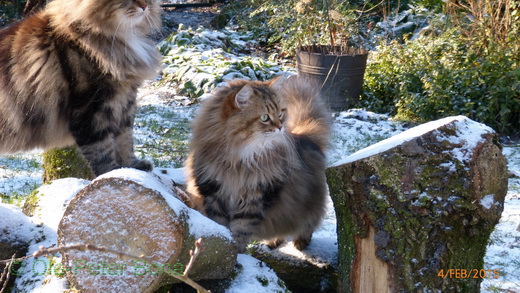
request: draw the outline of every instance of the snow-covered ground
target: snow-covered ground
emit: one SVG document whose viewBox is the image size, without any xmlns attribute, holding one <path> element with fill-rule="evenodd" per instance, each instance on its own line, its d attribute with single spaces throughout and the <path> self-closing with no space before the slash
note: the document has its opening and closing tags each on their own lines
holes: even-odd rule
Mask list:
<svg viewBox="0 0 520 293">
<path fill-rule="evenodd" d="M 43 187 L 39 190 L 45 194 L 40 210 L 34 217 L 27 217 L 21 213 L 19 209 L 28 195 L 41 184 L 42 171 L 41 166 L 41 150 L 28 153 L 0 157 L 0 232 L 0 238 L 6 235 L 2 230 L 4 226 L 12 227 L 12 234 L 23 234 L 22 238 L 33 239 L 29 254 L 37 249 L 39 245 L 49 246 L 56 243 L 56 232 L 57 224 L 66 204 L 88 182 L 75 179 L 64 179 Z M 167 168 L 169 176 L 178 183 L 182 183 L 183 179 L 181 167 L 187 153 L 187 143 L 189 139 L 189 124 L 198 107 L 190 104 L 188 99 L 180 95 L 167 84 L 160 86 L 149 85 L 141 90 L 138 102 L 140 106 L 134 129 L 137 155 L 153 161 L 159 175 L 161 169 Z M 486 256 L 484 270 L 497 270 L 501 276 L 497 278 L 488 278 L 483 281 L 481 292 L 520 292 L 520 232 L 518 231 L 520 222 L 520 146 L 505 146 L 502 150 L 508 161 L 509 170 L 513 175 L 509 180 L 509 188 L 502 217 L 491 237 Z M 347 111 L 335 114 L 333 145 L 328 154 L 328 161 L 330 165 L 359 150 L 385 139 L 396 135 L 406 130 L 410 126 L 392 120 L 386 115 L 373 113 L 361 110 Z M 284 289 L 276 281 L 276 277 L 273 271 L 250 256 L 240 255 L 238 261 L 243 266 L 228 292 L 270 292 Z M 291 244 L 284 244 L 279 248 L 280 252 L 305 257 L 312 256 L 333 263 L 337 262 L 336 222 L 332 203 L 329 201 L 327 214 L 321 226 L 315 233 L 309 249 L 302 253 L 293 248 Z M 43 292 L 60 292 L 64 285 L 62 279 L 42 274 L 41 276 L 25 275 L 18 278 L 17 287 L 20 292 L 41 292 L 40 281 L 45 278 L 52 280 L 44 288 Z M 211 75 L 216 72 L 204 63 L 205 74 Z M 213 56 L 204 56 L 194 51 L 204 61 Z M 269 288 L 260 283 L 265 280 L 269 280 Z M 212 37 L 218 34 L 203 33 Z M 230 60 L 235 57 L 227 57 L 221 60 Z M 241 72 L 250 71 L 241 67 Z"/>
<path fill-rule="evenodd" d="M 509 180 L 508 192 L 506 196 L 504 208 L 500 221 L 491 235 L 486 254 L 484 268 L 487 270 L 498 270 L 500 277 L 484 279 L 481 287 L 483 292 L 520 292 L 520 146 L 504 147 L 503 152 L 508 161 L 508 168 L 512 176 Z"/>
<path fill-rule="evenodd" d="M 520 234 L 517 230 L 520 220 L 520 151 L 517 146 L 504 147 L 503 153 L 507 157 L 510 171 L 517 176 L 509 180 L 509 189 L 502 218 L 491 238 L 485 260 L 485 270 L 498 270 L 500 277 L 496 279 L 490 278 L 483 281 L 482 292 L 503 292 L 506 288 L 512 292 L 520 292 L 520 249 Z M 55 217 L 63 211 L 63 207 L 86 182 L 81 180 L 65 179 L 41 188 L 42 193 L 52 195 L 47 197 L 48 201 L 43 200 L 42 213 L 28 219 L 11 204 L 0 204 L 0 223 L 24 228 L 16 228 L 17 231 L 24 231 L 24 237 L 35 238 L 39 235 L 45 235 L 45 242 L 33 242 L 29 252 L 35 251 L 40 245 L 50 246 L 55 243 L 57 223 L 60 219 Z M 387 116 L 359 110 L 352 110 L 336 115 L 334 126 L 333 146 L 329 154 L 330 165 L 350 154 L 385 138 L 396 135 L 406 129 L 402 124 L 390 120 Z M 18 198 L 14 203 L 20 206 L 24 196 L 41 183 L 41 173 L 39 165 L 40 151 L 32 153 L 2 158 L 0 162 L 0 193 Z M 327 215 L 321 226 L 315 233 L 309 249 L 302 253 L 293 248 L 289 242 L 279 247 L 280 252 L 303 257 L 317 257 L 334 264 L 337 260 L 336 222 L 332 204 L 329 200 Z M 175 121 L 185 127 L 186 121 L 190 120 L 197 107 L 167 107 L 168 100 L 160 97 L 153 92 L 143 91 L 144 95 L 140 99 L 140 105 L 144 107 L 153 105 L 156 113 L 153 117 L 159 125 L 163 125 L 167 128 L 175 128 Z M 245 285 L 256 279 L 254 271 L 266 278 L 275 278 L 274 273 L 249 256 L 241 255 L 239 261 L 242 265 L 242 273 L 229 292 L 248 292 L 253 289 Z M 153 131 L 138 125 L 146 125 L 141 120 L 153 118 L 138 116 L 136 123 L 137 140 L 144 144 L 153 143 L 160 139 Z M 168 162 L 168 158 L 158 155 L 150 159 L 163 158 L 162 167 L 168 169 L 168 175 L 178 183 L 183 183 L 182 170 L 172 168 L 179 166 L 179 162 Z M 19 277 L 18 285 L 26 289 L 38 285 L 45 276 L 26 276 Z M 58 292 L 64 285 L 56 282 L 58 278 L 54 277 L 55 281 L 44 287 L 46 292 Z M 262 285 L 256 284 L 258 292 L 266 292 Z M 33 228 L 41 222 L 46 224 L 39 228 Z M 273 291 L 282 289 L 273 285 Z M 172 114 L 178 119 L 171 120 Z"/>
</svg>

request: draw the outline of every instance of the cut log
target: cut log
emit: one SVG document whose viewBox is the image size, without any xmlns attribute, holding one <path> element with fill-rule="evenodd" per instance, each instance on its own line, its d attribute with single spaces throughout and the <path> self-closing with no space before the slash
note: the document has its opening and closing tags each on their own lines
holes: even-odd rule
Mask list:
<svg viewBox="0 0 520 293">
<path fill-rule="evenodd" d="M 497 142 L 499 138 L 492 129 L 462 116 L 438 120 L 422 125 L 356 153 L 327 170 L 327 178 L 337 217 L 339 250 L 339 292 L 479 292 L 482 276 L 486 275 L 483 260 L 489 236 L 500 218 L 507 189 L 507 172 L 506 161 Z"/>
<path fill-rule="evenodd" d="M 278 251 L 278 250 L 263 249 L 262 247 L 258 247 L 252 251 L 251 255 L 257 259 L 267 263 L 276 273 L 280 279 L 284 281 L 288 289 L 294 292 L 306 293 L 325 292 L 337 292 L 337 270 L 333 265 L 322 259 L 313 257 L 312 255 L 306 256 L 296 256 Z M 303 255 L 305 252 L 299 252 Z"/>
<path fill-rule="evenodd" d="M 58 245 L 65 246 L 82 243 L 95 245 L 133 255 L 144 255 L 148 263 L 137 260 L 121 258 L 117 255 L 95 251 L 83 251 L 71 250 L 63 254 L 65 270 L 72 287 L 84 292 L 152 292 L 163 285 L 175 283 L 179 281 L 166 273 L 182 274 L 190 258 L 190 252 L 196 239 L 203 238 L 204 250 L 198 257 L 189 274 L 191 279 L 217 279 L 226 278 L 232 271 L 236 263 L 237 251 L 228 230 L 189 208 L 180 201 L 182 197 L 176 194 L 173 183 L 153 174 L 131 169 L 122 169 L 105 174 L 83 189 L 71 202 L 65 212 L 58 229 Z"/>
</svg>

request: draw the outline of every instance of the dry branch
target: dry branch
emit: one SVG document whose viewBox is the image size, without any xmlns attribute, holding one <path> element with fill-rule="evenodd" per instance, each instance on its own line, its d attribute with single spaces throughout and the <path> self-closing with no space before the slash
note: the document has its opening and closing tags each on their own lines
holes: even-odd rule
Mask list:
<svg viewBox="0 0 520 293">
<path fill-rule="evenodd" d="M 7 261 L 7 265 L 5 267 L 1 275 L 0 276 L 0 284 L 2 284 L 2 286 L 0 292 L 1 293 L 3 293 L 7 287 L 7 285 L 9 281 L 11 269 L 13 263 L 15 259 L 16 254 L 13 254 L 12 258 L 11 259 Z"/>
<path fill-rule="evenodd" d="M 74 250 L 79 251 L 97 251 L 116 255 L 120 259 L 130 259 L 134 260 L 145 261 L 147 265 L 152 266 L 157 264 L 147 261 L 148 258 L 143 255 L 138 256 L 107 248 L 90 244 L 77 244 L 66 246 L 44 248 L 42 245 L 39 250 L 34 252 L 32 255 L 16 259 L 14 254 L 11 260 L 1 260 L 0 262 L 6 262 L 8 263 L 0 277 L 0 283 L 5 279 L 4 285 L 0 291 L 0 293 L 3 293 L 6 287 L 7 282 L 9 279 L 11 267 L 15 260 L 17 261 L 24 260 L 31 257 L 37 258 L 52 254 L 61 253 L 63 254 Z M 210 292 L 194 281 L 187 277 L 188 267 L 183 275 L 179 275 L 169 271 L 165 271 L 171 276 L 189 285 L 195 289 L 200 293 L 208 293 Z M 201 252 L 198 248 L 202 246 L 202 238 L 199 238 L 195 243 L 197 253 L 192 255 L 190 260 L 190 264 L 194 263 L 196 256 Z"/>
</svg>

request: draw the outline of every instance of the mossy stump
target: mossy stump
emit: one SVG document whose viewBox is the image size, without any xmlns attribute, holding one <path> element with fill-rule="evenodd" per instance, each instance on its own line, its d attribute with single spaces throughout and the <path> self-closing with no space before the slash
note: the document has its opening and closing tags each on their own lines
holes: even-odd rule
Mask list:
<svg viewBox="0 0 520 293">
<path fill-rule="evenodd" d="M 89 164 L 75 145 L 70 147 L 62 148 L 55 148 L 44 152 L 43 157 L 43 167 L 44 169 L 43 182 L 46 183 L 56 179 L 72 177 L 90 180 L 95 178 L 94 174 Z"/>
<path fill-rule="evenodd" d="M 492 129 L 462 116 L 458 116 L 427 123 L 356 153 L 327 170 L 327 179 L 337 215 L 339 251 L 339 292 L 479 292 L 483 275 L 492 278 L 497 276 L 493 271 L 486 271 L 483 260 L 490 234 L 499 220 L 507 190 L 507 172 L 506 161 L 497 142 L 498 136 Z"/>
</svg>

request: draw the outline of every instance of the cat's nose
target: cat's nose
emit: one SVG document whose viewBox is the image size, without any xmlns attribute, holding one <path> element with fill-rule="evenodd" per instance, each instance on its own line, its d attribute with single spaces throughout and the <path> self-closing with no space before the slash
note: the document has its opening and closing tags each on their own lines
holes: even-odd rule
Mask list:
<svg viewBox="0 0 520 293">
<path fill-rule="evenodd" d="M 142 11 L 146 10 L 147 6 L 146 1 L 139 1 L 138 4 L 138 6 L 142 9 L 144 10 Z"/>
</svg>

